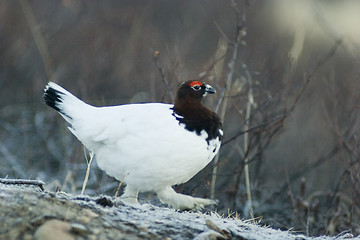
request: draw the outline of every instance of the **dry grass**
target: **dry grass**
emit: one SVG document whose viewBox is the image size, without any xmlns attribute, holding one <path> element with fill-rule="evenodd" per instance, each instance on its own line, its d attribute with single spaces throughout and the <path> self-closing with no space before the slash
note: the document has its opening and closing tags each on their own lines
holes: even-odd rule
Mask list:
<svg viewBox="0 0 360 240">
<path fill-rule="evenodd" d="M 219 157 L 185 185 L 177 186 L 177 190 L 192 195 L 216 198 L 219 202 L 216 209 L 219 214 L 228 214 L 228 209 L 242 219 L 249 211 L 249 200 L 251 195 L 254 219 L 262 215 L 262 224 L 316 235 L 325 233 L 335 235 L 349 229 L 355 234 L 360 234 L 359 186 L 360 182 L 359 103 L 358 38 L 348 34 L 353 27 L 345 22 L 357 18 L 350 10 L 348 18 L 338 16 L 350 3 L 340 6 L 338 12 L 329 11 L 340 2 L 333 1 L 304 6 L 312 11 L 300 11 L 309 15 L 305 20 L 277 4 L 269 5 L 272 1 L 241 1 L 224 3 L 216 1 L 203 2 L 161 1 L 150 4 L 110 2 L 104 3 L 62 1 L 54 2 L 1 1 L 0 27 L 2 46 L 0 84 L 5 89 L 0 96 L 0 140 L 1 174 L 13 178 L 38 178 L 50 184 L 46 187 L 71 192 L 81 192 L 85 187 L 88 194 L 105 193 L 111 195 L 120 184 L 95 167 L 86 176 L 88 183 L 84 182 L 83 174 L 90 169 L 90 164 L 83 161 L 83 148 L 67 131 L 62 119 L 42 104 L 41 95 L 45 83 L 53 77 L 83 99 L 93 104 L 108 105 L 127 103 L 135 96 L 145 96 L 140 100 L 170 102 L 178 82 L 198 78 L 215 86 L 218 91 L 217 98 L 208 99 L 207 104 L 223 117 L 225 134 Z M 318 9 L 331 12 L 319 15 Z M 152 201 L 144 195 L 142 201 Z M 299 28 L 291 28 L 294 22 Z M 344 30 L 342 34 L 335 34 L 340 30 Z M 239 35 L 239 26 L 243 27 Z"/>
</svg>

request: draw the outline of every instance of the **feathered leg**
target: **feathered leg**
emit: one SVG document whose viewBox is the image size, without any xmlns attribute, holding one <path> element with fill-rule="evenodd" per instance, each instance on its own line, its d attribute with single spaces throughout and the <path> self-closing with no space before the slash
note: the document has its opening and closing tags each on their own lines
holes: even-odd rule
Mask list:
<svg viewBox="0 0 360 240">
<path fill-rule="evenodd" d="M 208 205 L 215 204 L 217 203 L 211 199 L 197 198 L 186 195 L 177 193 L 170 187 L 168 187 L 156 192 L 159 198 L 162 203 L 165 203 L 175 208 L 180 210 L 191 209 L 200 209 Z"/>
<path fill-rule="evenodd" d="M 134 204 L 138 205 L 139 204 L 138 199 L 138 195 L 139 191 L 138 190 L 133 188 L 129 186 L 126 186 L 124 192 L 120 197 L 120 199 L 123 203 L 130 204 Z"/>
</svg>

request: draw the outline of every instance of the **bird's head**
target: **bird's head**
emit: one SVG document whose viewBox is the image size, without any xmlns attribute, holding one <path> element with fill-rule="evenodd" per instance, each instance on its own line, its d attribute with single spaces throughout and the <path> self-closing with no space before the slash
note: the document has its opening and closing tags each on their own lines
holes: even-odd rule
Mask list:
<svg viewBox="0 0 360 240">
<path fill-rule="evenodd" d="M 186 102 L 190 101 L 201 102 L 201 101 L 207 94 L 211 94 L 216 93 L 215 89 L 211 86 L 209 85 L 196 80 L 191 80 L 183 83 L 181 85 L 177 91 L 176 97 L 176 101 L 186 101 Z"/>
</svg>

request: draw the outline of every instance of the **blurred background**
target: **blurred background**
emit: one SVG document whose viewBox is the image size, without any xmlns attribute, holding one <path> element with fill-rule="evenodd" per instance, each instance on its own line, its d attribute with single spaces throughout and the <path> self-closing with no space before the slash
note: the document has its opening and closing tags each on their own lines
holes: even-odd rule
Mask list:
<svg viewBox="0 0 360 240">
<path fill-rule="evenodd" d="M 179 192 L 217 199 L 219 203 L 215 208 L 221 215 L 249 219 L 278 228 L 299 231 L 310 235 L 329 234 L 334 235 L 347 231 L 360 234 L 360 144 L 359 140 L 360 76 L 360 2 L 355 0 L 216 0 L 169 1 L 163 0 L 102 1 L 46 0 L 1 0 L 0 5 L 0 177 L 34 179 L 46 181 L 48 190 L 80 193 L 87 165 L 83 147 L 69 132 L 63 119 L 54 111 L 43 104 L 42 93 L 47 81 L 55 81 L 88 103 L 99 106 L 143 102 L 172 102 L 172 95 L 181 82 L 190 79 L 199 79 L 212 85 L 219 91 L 215 96 L 209 96 L 206 105 L 216 110 L 223 119 L 225 136 L 219 157 L 187 183 L 174 188 Z M 114 194 L 119 182 L 100 171 L 93 162 L 85 194 Z M 141 194 L 141 202 L 157 203 L 152 193 Z M 247 188 L 245 177 L 249 175 Z"/>
</svg>

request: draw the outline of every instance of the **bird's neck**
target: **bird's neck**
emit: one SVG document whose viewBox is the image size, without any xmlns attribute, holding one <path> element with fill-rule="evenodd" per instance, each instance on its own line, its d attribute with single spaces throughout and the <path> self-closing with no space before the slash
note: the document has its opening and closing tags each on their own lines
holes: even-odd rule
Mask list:
<svg viewBox="0 0 360 240">
<path fill-rule="evenodd" d="M 175 102 L 173 109 L 175 112 L 176 113 L 185 117 L 190 117 L 194 115 L 198 115 L 200 112 L 204 112 L 210 111 L 200 102 L 202 101 L 197 101 L 184 99 L 178 100 L 180 99 L 176 99 Z"/>
</svg>

